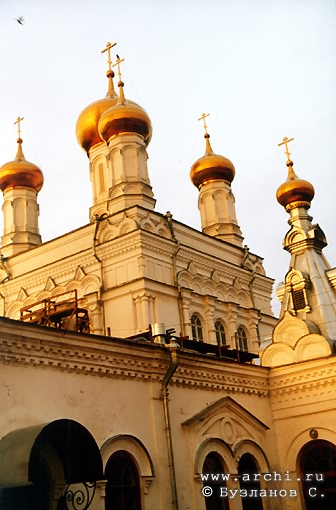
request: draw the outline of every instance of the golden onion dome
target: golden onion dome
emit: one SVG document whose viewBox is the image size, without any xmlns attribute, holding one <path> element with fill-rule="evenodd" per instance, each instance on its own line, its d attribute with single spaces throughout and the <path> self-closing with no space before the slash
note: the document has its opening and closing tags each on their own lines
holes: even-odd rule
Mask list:
<svg viewBox="0 0 336 510">
<path fill-rule="evenodd" d="M 25 159 L 22 149 L 22 138 L 17 138 L 18 148 L 17 154 L 15 160 L 4 164 L 0 168 L 0 189 L 4 192 L 6 189 L 16 187 L 24 187 L 31 188 L 38 192 L 40 191 L 43 185 L 43 174 L 39 167 Z"/>
<path fill-rule="evenodd" d="M 91 148 L 95 145 L 102 142 L 101 138 L 98 131 L 98 123 L 101 116 L 104 112 L 117 103 L 118 97 L 114 89 L 113 81 L 114 73 L 112 70 L 108 70 L 106 74 L 108 78 L 108 90 L 105 98 L 99 100 L 92 103 L 82 111 L 78 118 L 76 126 L 76 134 L 79 145 L 88 153 Z"/>
<path fill-rule="evenodd" d="M 290 159 L 286 162 L 288 169 L 288 178 L 278 189 L 276 193 L 277 201 L 288 210 L 298 207 L 302 207 L 309 208 L 315 193 L 313 185 L 309 182 L 298 177 L 295 173 L 293 167 L 293 163 Z"/>
<path fill-rule="evenodd" d="M 101 116 L 98 126 L 100 137 L 107 142 L 114 136 L 127 133 L 135 133 L 142 136 L 147 147 L 151 139 L 152 133 L 152 125 L 149 116 L 143 108 L 137 104 L 131 101 L 125 99 L 123 88 L 124 84 L 121 80 L 118 84 L 120 90 L 120 94 L 117 104 L 108 109 Z"/>
<path fill-rule="evenodd" d="M 205 182 L 213 180 L 224 180 L 230 183 L 233 181 L 235 174 L 235 170 L 234 166 L 230 160 L 223 156 L 215 154 L 212 150 L 209 140 L 210 136 L 207 132 L 204 136 L 206 143 L 206 151 L 204 156 L 200 158 L 191 166 L 190 177 L 194 185 L 199 189 Z"/>
</svg>

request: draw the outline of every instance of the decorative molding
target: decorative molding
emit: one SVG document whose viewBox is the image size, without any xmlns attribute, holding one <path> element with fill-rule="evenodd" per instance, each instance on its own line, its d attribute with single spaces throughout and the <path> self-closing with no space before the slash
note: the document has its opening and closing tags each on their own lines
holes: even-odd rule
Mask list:
<svg viewBox="0 0 336 510">
<path fill-rule="evenodd" d="M 269 427 L 258 419 L 249 411 L 229 396 L 225 396 L 211 404 L 189 419 L 182 423 L 183 426 L 188 427 L 200 426 L 208 431 L 209 427 L 211 428 L 215 422 L 220 422 L 222 428 L 227 423 L 234 418 L 238 422 L 243 423 L 244 425 L 248 424 L 260 432 L 265 432 Z M 230 443 L 233 444 L 234 440 Z"/>
<path fill-rule="evenodd" d="M 15 334 L 8 334 L 4 331 L 0 338 L 0 362 L 4 364 L 23 365 L 51 369 L 73 373 L 90 374 L 94 376 L 122 379 L 127 378 L 161 382 L 167 369 L 168 361 L 167 355 L 156 345 L 140 345 L 126 340 L 124 344 L 119 339 L 116 343 L 111 339 L 97 343 L 93 335 L 67 335 L 63 334 L 60 338 L 56 335 L 41 328 L 41 334 L 30 326 L 25 325 Z M 222 361 L 212 359 L 210 362 L 202 356 L 196 361 L 194 355 L 184 352 L 180 355 L 181 363 L 173 379 L 172 384 L 178 386 L 200 388 L 216 391 L 223 391 L 268 396 L 268 387 L 264 372 L 259 377 L 255 377 L 255 367 L 243 366 L 244 373 L 232 375 L 232 363 L 228 364 Z M 239 364 L 234 364 L 235 368 L 240 368 Z M 252 374 L 248 373 L 250 367 Z M 204 362 L 208 362 L 207 367 Z"/>
</svg>

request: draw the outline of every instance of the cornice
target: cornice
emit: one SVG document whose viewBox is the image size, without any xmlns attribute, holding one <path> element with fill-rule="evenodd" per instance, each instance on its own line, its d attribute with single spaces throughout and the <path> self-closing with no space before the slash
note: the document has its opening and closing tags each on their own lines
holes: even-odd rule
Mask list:
<svg viewBox="0 0 336 510">
<path fill-rule="evenodd" d="M 103 261 L 132 251 L 138 249 L 142 252 L 147 249 L 152 253 L 163 255 L 170 258 L 176 250 L 176 245 L 169 239 L 161 237 L 146 231 L 136 230 L 128 234 L 130 238 L 121 242 L 120 238 L 111 240 L 97 247 L 97 252 Z M 250 274 L 246 269 L 224 260 L 220 260 L 202 252 L 198 252 L 182 244 L 177 256 L 178 262 L 178 266 L 185 269 L 190 261 L 195 262 L 203 276 L 209 278 L 214 269 L 218 270 L 221 274 L 223 282 L 230 285 L 234 277 L 238 277 L 249 292 Z M 258 283 L 254 282 L 253 290 L 268 291 L 272 283 L 262 275 L 258 275 Z M 135 243 L 136 236 L 138 238 Z"/>
<path fill-rule="evenodd" d="M 127 379 L 161 383 L 169 365 L 169 354 L 163 346 L 155 344 L 146 344 L 119 339 L 100 337 L 94 335 L 66 334 L 60 331 L 51 331 L 47 328 L 41 328 L 6 319 L 6 328 L 0 327 L 0 363 L 9 366 L 28 366 L 38 369 L 54 370 L 74 374 L 80 374 L 118 379 Z M 241 393 L 268 397 L 267 369 L 242 364 L 225 362 L 207 357 L 180 351 L 180 363 L 171 384 L 177 387 L 190 387 L 215 391 L 225 391 L 233 393 Z"/>
<path fill-rule="evenodd" d="M 299 363 L 285 367 L 270 368 L 269 384 L 270 394 L 277 406 L 281 406 L 290 402 L 292 403 L 300 401 L 306 395 L 311 395 L 334 394 L 334 399 L 336 395 L 336 356 Z"/>
<path fill-rule="evenodd" d="M 71 281 L 71 277 L 78 266 L 85 268 L 95 265 L 96 262 L 92 255 L 91 250 L 85 250 L 85 251 L 71 256 L 71 260 L 64 261 L 64 259 L 50 264 L 49 266 L 41 268 L 37 268 L 32 271 L 13 278 L 4 283 L 2 288 L 2 292 L 6 297 L 13 296 L 15 297 L 23 286 L 28 291 L 40 286 L 44 287 L 46 280 L 50 277 L 56 280 L 64 278 L 64 283 Z M 68 280 L 65 278 L 70 277 Z"/>
</svg>

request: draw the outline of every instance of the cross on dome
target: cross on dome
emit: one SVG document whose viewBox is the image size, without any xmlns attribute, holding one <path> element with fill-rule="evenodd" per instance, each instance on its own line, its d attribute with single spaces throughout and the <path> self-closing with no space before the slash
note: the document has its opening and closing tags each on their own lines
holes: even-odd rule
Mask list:
<svg viewBox="0 0 336 510">
<path fill-rule="evenodd" d="M 119 78 L 120 83 L 122 81 L 121 78 L 122 74 L 120 68 L 120 64 L 124 61 L 124 57 L 123 59 L 120 59 L 119 55 L 116 55 L 117 59 L 115 65 L 114 63 L 112 67 L 118 66 L 117 67 L 117 71 Z"/>
<path fill-rule="evenodd" d="M 21 129 L 20 122 L 25 119 L 24 118 L 20 118 L 20 117 L 19 115 L 14 123 L 14 125 L 17 124 L 18 126 L 18 137 L 20 140 L 21 136 Z"/>
<path fill-rule="evenodd" d="M 278 144 L 279 147 L 283 145 L 285 145 L 285 153 L 287 156 L 287 162 L 292 160 L 290 160 L 291 153 L 289 151 L 288 147 L 288 143 L 294 140 L 294 138 L 290 138 L 290 139 L 285 136 L 282 142 Z"/>
<path fill-rule="evenodd" d="M 108 55 L 108 59 L 107 62 L 109 67 L 108 70 L 111 71 L 111 64 L 112 66 L 111 55 L 110 50 L 115 46 L 116 46 L 117 43 L 110 44 L 112 43 L 108 42 L 107 41 L 106 46 L 102 51 L 101 49 L 101 53 L 105 53 L 107 50 Z"/>
<path fill-rule="evenodd" d="M 206 122 L 205 119 L 207 117 L 211 114 L 208 113 L 208 114 L 203 113 L 199 119 L 198 117 L 199 122 L 201 120 L 203 120 L 203 124 L 205 132 L 205 135 L 208 135 Z"/>
</svg>

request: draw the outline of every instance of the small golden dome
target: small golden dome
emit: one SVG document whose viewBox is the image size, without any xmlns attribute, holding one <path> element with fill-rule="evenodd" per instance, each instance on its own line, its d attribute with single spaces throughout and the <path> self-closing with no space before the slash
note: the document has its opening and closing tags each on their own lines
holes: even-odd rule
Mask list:
<svg viewBox="0 0 336 510">
<path fill-rule="evenodd" d="M 76 126 L 76 134 L 79 145 L 87 152 L 95 145 L 102 142 L 101 138 L 98 131 L 98 123 L 101 116 L 104 112 L 117 103 L 118 97 L 114 89 L 113 82 L 114 72 L 110 70 L 106 72 L 109 82 L 108 91 L 105 98 L 99 100 L 92 103 L 82 111 L 78 118 Z"/>
<path fill-rule="evenodd" d="M 298 178 L 294 171 L 292 161 L 288 159 L 287 163 L 288 170 L 288 178 L 278 189 L 276 193 L 277 201 L 288 210 L 300 206 L 309 208 L 315 193 L 313 185 L 308 181 Z"/>
<path fill-rule="evenodd" d="M 105 111 L 101 116 L 98 126 L 98 130 L 101 138 L 107 142 L 108 142 L 111 137 L 124 133 L 136 133 L 142 136 L 147 147 L 151 139 L 152 133 L 152 125 L 149 116 L 143 108 L 137 104 L 131 101 L 125 99 L 123 88 L 123 83 L 121 80 L 118 84 L 120 91 L 120 95 L 117 104 Z"/>
<path fill-rule="evenodd" d="M 31 188 L 38 192 L 40 191 L 43 185 L 43 173 L 36 165 L 25 160 L 22 150 L 22 139 L 19 137 L 17 141 L 18 145 L 18 151 L 15 160 L 4 164 L 0 168 L 0 189 L 4 192 L 6 189 L 14 187 L 24 187 Z"/>
<path fill-rule="evenodd" d="M 214 154 L 209 141 L 210 136 L 207 132 L 204 136 L 206 140 L 206 151 L 204 156 L 200 158 L 191 166 L 190 177 L 194 185 L 198 188 L 207 181 L 214 180 L 224 180 L 230 183 L 233 181 L 235 174 L 235 168 L 231 161 L 223 156 Z"/>
</svg>

